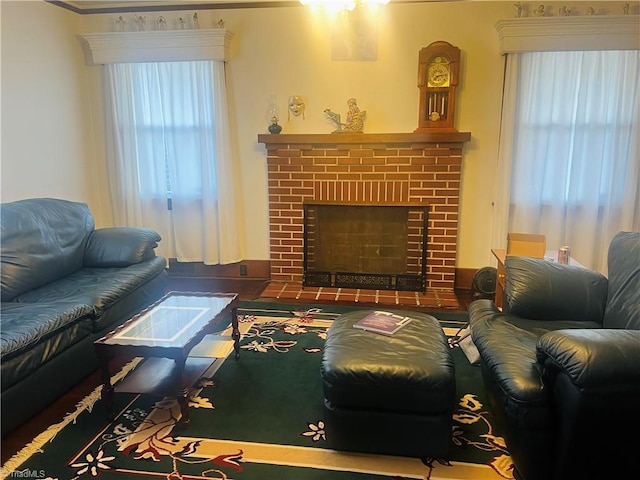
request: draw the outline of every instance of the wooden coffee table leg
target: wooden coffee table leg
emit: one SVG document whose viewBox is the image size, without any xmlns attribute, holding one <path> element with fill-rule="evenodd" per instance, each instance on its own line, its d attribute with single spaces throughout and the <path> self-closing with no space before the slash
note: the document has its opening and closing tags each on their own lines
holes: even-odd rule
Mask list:
<svg viewBox="0 0 640 480">
<path fill-rule="evenodd" d="M 113 402 L 114 390 L 110 380 L 111 379 L 109 369 L 108 363 L 108 359 L 102 358 L 101 361 L 101 368 L 103 385 L 101 391 L 101 397 L 105 405 L 107 416 L 108 421 L 111 422 L 114 420 L 113 409 Z"/>
<path fill-rule="evenodd" d="M 181 417 L 179 423 L 182 427 L 186 427 L 190 423 L 189 412 L 189 399 L 190 389 L 188 385 L 185 372 L 186 357 L 175 361 L 180 365 L 182 387 L 179 395 L 177 399 L 180 407 Z"/>
<path fill-rule="evenodd" d="M 185 427 L 190 423 L 189 410 L 188 406 L 189 402 L 189 388 L 184 388 L 181 395 L 178 398 L 178 402 L 180 406 L 181 416 L 179 423 Z"/>
<path fill-rule="evenodd" d="M 232 327 L 232 338 L 234 341 L 235 360 L 238 360 L 240 356 L 240 335 L 238 321 L 237 312 L 237 308 L 234 308 L 231 313 L 232 317 L 231 319 Z"/>
</svg>

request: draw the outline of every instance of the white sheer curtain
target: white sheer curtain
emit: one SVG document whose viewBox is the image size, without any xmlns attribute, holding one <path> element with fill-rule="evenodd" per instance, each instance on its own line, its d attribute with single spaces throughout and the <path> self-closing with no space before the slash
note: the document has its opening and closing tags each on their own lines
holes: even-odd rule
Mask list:
<svg viewBox="0 0 640 480">
<path fill-rule="evenodd" d="M 180 261 L 201 261 L 207 264 L 231 263 L 242 260 L 238 231 L 237 184 L 229 135 L 224 61 L 189 61 L 152 63 L 112 63 L 104 66 L 104 77 L 107 123 L 107 156 L 112 203 L 116 224 L 154 228 L 163 237 L 158 253 L 170 258 L 176 258 Z"/>
<path fill-rule="evenodd" d="M 508 54 L 498 168 L 499 173 L 493 236 L 494 244 L 505 245 L 507 231 L 546 234 L 548 249 L 556 249 L 562 245 L 570 245 L 574 258 L 586 266 L 606 273 L 606 258 L 609 242 L 616 232 L 622 230 L 640 230 L 640 182 L 639 117 L 640 51 L 537 52 Z"/>
</svg>

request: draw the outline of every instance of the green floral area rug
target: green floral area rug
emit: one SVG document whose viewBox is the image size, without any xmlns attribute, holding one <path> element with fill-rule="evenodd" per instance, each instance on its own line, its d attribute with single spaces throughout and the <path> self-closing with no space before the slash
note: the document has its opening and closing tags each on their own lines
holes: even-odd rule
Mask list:
<svg viewBox="0 0 640 480">
<path fill-rule="evenodd" d="M 242 335 L 240 359 L 236 361 L 231 354 L 232 342 L 223 335 L 217 339 L 216 349 L 207 348 L 217 359 L 190 394 L 190 425 L 179 425 L 180 409 L 175 399 L 129 394 L 115 394 L 115 421 L 108 424 L 98 388 L 59 424 L 51 427 L 2 467 L 2 478 L 26 476 L 56 480 L 101 478 L 106 479 L 143 478 L 155 479 L 294 480 L 511 479 L 512 464 L 503 439 L 495 429 L 486 401 L 479 368 L 471 365 L 459 349 L 452 349 L 456 369 L 457 397 L 449 458 L 443 459 L 424 459 L 338 452 L 327 447 L 324 431 L 322 383 L 320 377 L 320 363 L 327 331 L 334 319 L 349 307 L 322 306 L 306 309 L 296 304 L 242 302 L 239 314 Z M 433 313 L 450 336 L 465 324 L 466 315 Z M 142 359 L 134 359 L 113 380 L 119 380 L 142 363 Z"/>
</svg>

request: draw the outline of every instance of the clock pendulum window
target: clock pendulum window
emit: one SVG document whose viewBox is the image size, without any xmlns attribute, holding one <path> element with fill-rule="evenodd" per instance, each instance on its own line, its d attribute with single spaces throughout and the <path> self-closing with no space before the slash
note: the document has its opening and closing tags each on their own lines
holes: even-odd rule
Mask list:
<svg viewBox="0 0 640 480">
<path fill-rule="evenodd" d="M 418 70 L 418 85 L 420 92 L 419 124 L 415 132 L 432 132 L 436 130 L 445 131 L 456 131 L 454 127 L 455 103 L 455 91 L 459 81 L 460 49 L 444 41 L 437 41 L 420 50 Z"/>
</svg>

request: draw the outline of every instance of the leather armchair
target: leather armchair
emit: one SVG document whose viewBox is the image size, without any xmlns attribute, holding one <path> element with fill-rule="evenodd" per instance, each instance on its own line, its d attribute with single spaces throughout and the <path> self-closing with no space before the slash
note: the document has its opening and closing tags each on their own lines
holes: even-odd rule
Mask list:
<svg viewBox="0 0 640 480">
<path fill-rule="evenodd" d="M 469 309 L 472 338 L 480 353 L 482 374 L 491 399 L 493 410 L 504 431 L 506 443 L 513 460 L 515 477 L 524 480 L 626 478 L 640 478 L 640 467 L 635 458 L 640 446 L 640 256 L 640 232 L 619 232 L 610 243 L 608 262 L 608 278 L 592 270 L 524 257 L 508 257 L 506 261 L 505 304 L 502 312 L 489 300 L 476 300 Z"/>
</svg>

